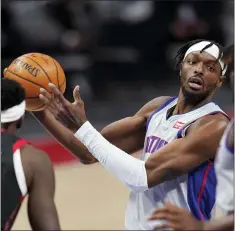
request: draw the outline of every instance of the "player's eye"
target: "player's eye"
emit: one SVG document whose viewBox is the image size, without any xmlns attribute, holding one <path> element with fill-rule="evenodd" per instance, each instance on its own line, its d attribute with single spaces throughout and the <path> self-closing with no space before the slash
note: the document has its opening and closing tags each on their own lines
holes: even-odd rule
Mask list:
<svg viewBox="0 0 235 231">
<path fill-rule="evenodd" d="M 188 60 L 188 62 L 191 66 L 192 65 L 196 64 L 196 61 L 194 60 Z"/>
<path fill-rule="evenodd" d="M 210 66 L 207 66 L 207 67 L 210 72 L 214 72 L 215 71 L 214 67 Z"/>
</svg>

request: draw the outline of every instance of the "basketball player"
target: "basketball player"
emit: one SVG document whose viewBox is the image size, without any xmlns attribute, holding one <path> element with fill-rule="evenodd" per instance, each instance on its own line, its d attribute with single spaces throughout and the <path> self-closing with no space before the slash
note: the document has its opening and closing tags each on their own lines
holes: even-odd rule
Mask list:
<svg viewBox="0 0 235 231">
<path fill-rule="evenodd" d="M 106 169 L 112 173 L 131 190 L 130 198 L 127 206 L 125 224 L 126 229 L 150 229 L 154 228 L 147 220 L 155 208 L 162 208 L 166 199 L 179 206 L 192 211 L 193 215 L 200 220 L 206 220 L 210 219 L 215 200 L 215 187 L 216 183 L 213 160 L 221 137 L 228 123 L 227 115 L 215 104 L 211 100 L 216 91 L 223 83 L 227 66 L 222 59 L 221 46 L 211 41 L 198 40 L 187 43 L 179 50 L 176 57 L 176 65 L 181 83 L 178 97 L 172 97 L 164 96 L 155 98 L 138 111 L 135 115 L 116 122 L 106 127 L 99 134 L 87 120 L 84 108 L 84 104 L 79 95 L 78 86 L 74 91 L 74 104 L 69 103 L 53 84 L 49 85 L 54 94 L 54 99 L 45 89 L 41 89 L 40 97 L 47 106 L 47 110 L 40 112 L 35 112 L 34 115 L 53 136 L 81 160 L 85 164 L 93 163 L 99 161 Z M 144 148 L 142 161 L 127 155 Z M 62 124 L 68 127 L 66 129 Z"/>
<path fill-rule="evenodd" d="M 234 175 L 234 119 L 229 124 L 220 142 L 220 146 L 216 157 L 215 166 L 217 179 L 216 200 L 216 206 L 217 214 L 219 211 L 220 217 L 218 219 L 207 222 L 202 222 L 195 219 L 188 211 L 184 209 L 167 202 L 165 208 L 159 209 L 154 212 L 150 220 L 154 220 L 163 219 L 167 220 L 167 224 L 160 226 L 156 227 L 156 231 L 165 228 L 170 228 L 178 230 L 219 230 L 223 231 L 230 230 L 234 230 L 234 183 L 233 179 Z M 233 74 L 234 68 L 234 47 L 233 45 L 226 48 L 224 52 L 224 58 L 227 63 L 231 65 L 230 82 L 232 90 L 234 90 L 234 72 Z"/>
<path fill-rule="evenodd" d="M 55 184 L 53 168 L 47 155 L 43 152 L 36 149 L 25 140 L 18 137 L 16 135 L 17 130 L 21 127 L 25 110 L 25 93 L 23 88 L 15 81 L 7 79 L 1 79 L 1 144 L 2 142 L 1 151 L 1 204 L 1 230 L 10 230 L 16 218 L 22 202 L 24 198 L 28 195 L 28 215 L 32 230 L 60 230 L 57 212 L 54 202 L 54 198 Z"/>
</svg>

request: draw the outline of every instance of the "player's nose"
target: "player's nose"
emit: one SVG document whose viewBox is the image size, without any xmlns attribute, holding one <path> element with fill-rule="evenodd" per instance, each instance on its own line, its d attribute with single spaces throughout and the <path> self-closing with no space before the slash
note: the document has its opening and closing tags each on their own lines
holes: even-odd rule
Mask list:
<svg viewBox="0 0 235 231">
<path fill-rule="evenodd" d="M 203 75 L 203 64 L 204 63 L 200 62 L 196 65 L 195 64 L 194 74 L 197 75 Z"/>
</svg>

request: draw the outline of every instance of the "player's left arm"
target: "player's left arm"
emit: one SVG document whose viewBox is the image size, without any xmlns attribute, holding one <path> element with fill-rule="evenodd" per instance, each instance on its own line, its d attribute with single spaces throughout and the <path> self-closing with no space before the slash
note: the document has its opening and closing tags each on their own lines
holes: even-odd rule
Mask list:
<svg viewBox="0 0 235 231">
<path fill-rule="evenodd" d="M 147 174 L 148 182 L 148 186 L 151 187 L 168 180 L 170 180 L 178 176 L 183 175 L 194 169 L 207 160 L 214 159 L 219 145 L 220 140 L 225 130 L 228 123 L 228 119 L 224 115 L 220 114 L 216 114 L 203 117 L 190 126 L 188 130 L 187 134 L 184 138 L 178 139 L 168 144 L 149 157 L 145 165 Z"/>
<path fill-rule="evenodd" d="M 232 124 L 230 128 L 229 129 L 226 141 L 227 148 L 228 146 L 229 148 L 233 153 L 234 151 L 234 121 L 232 121 Z"/>
</svg>

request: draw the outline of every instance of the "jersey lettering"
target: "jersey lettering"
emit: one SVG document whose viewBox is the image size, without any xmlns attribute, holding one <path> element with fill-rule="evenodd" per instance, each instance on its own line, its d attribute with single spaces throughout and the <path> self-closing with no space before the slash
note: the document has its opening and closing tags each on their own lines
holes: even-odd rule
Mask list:
<svg viewBox="0 0 235 231">
<path fill-rule="evenodd" d="M 168 142 L 164 140 L 159 137 L 155 136 L 150 136 L 148 137 L 147 138 L 146 146 L 145 151 L 145 153 L 154 153 L 154 152 L 162 147 L 168 143 Z"/>
</svg>

